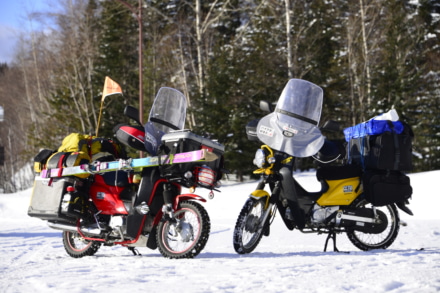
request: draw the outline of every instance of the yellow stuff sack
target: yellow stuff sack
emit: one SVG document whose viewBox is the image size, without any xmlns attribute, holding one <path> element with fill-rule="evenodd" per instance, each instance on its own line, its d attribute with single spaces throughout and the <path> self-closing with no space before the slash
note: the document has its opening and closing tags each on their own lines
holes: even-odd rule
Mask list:
<svg viewBox="0 0 440 293">
<path fill-rule="evenodd" d="M 116 159 L 120 158 L 124 158 L 123 148 L 118 144 L 109 139 L 77 133 L 71 133 L 63 139 L 62 144 L 58 149 L 58 152 L 82 152 L 87 153 L 92 161 L 104 156 L 112 155 Z"/>
<path fill-rule="evenodd" d="M 58 152 L 75 152 L 80 151 L 88 153 L 88 140 L 90 140 L 94 138 L 93 136 L 76 133 L 71 133 L 63 139 L 61 146 L 58 148 Z"/>
</svg>

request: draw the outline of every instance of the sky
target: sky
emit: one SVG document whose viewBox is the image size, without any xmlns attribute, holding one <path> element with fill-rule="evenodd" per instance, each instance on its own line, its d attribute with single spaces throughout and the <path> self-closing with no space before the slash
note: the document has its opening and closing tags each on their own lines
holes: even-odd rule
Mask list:
<svg viewBox="0 0 440 293">
<path fill-rule="evenodd" d="M 0 0 L 0 63 L 9 62 L 12 60 L 16 46 L 16 42 L 20 32 L 26 31 L 29 26 L 29 22 L 26 20 L 26 16 L 31 12 L 39 11 L 47 8 L 48 0 Z"/>
</svg>

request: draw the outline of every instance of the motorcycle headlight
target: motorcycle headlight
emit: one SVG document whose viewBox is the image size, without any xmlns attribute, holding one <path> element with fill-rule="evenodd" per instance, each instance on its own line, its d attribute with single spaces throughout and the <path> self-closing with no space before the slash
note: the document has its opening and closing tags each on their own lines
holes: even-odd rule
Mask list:
<svg viewBox="0 0 440 293">
<path fill-rule="evenodd" d="M 197 181 L 200 186 L 207 188 L 211 188 L 214 186 L 216 175 L 214 171 L 210 168 L 207 166 L 204 166 L 196 168 L 197 177 Z"/>
<path fill-rule="evenodd" d="M 255 156 L 253 161 L 254 165 L 255 165 L 259 168 L 261 168 L 265 165 L 266 161 L 266 155 L 263 149 L 258 149 L 255 154 Z"/>
</svg>

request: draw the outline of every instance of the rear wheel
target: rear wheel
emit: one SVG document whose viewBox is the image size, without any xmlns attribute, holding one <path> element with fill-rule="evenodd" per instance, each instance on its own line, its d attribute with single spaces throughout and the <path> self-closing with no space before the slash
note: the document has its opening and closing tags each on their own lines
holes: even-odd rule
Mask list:
<svg viewBox="0 0 440 293">
<path fill-rule="evenodd" d="M 101 245 L 101 243 L 92 241 L 88 241 L 83 238 L 79 233 L 75 232 L 63 231 L 63 244 L 66 251 L 69 256 L 76 258 L 80 258 L 86 256 L 92 256 L 97 252 Z"/>
<path fill-rule="evenodd" d="M 395 240 L 398 234 L 400 226 L 400 220 L 399 215 L 397 209 L 394 204 L 381 207 L 375 207 L 377 210 L 382 212 L 386 217 L 388 222 L 386 226 L 382 232 L 374 234 L 370 233 L 366 233 L 354 230 L 348 230 L 346 233 L 350 241 L 358 248 L 365 251 L 376 249 L 385 249 L 391 245 Z M 371 204 L 364 200 L 358 200 L 352 206 L 360 208 L 358 207 L 372 208 Z"/>
<path fill-rule="evenodd" d="M 210 220 L 207 211 L 201 205 L 196 202 L 188 201 L 180 202 L 179 209 L 174 212 L 174 217 L 175 218 L 163 221 L 159 225 L 157 231 L 157 242 L 160 253 L 165 257 L 177 259 L 178 258 L 192 258 L 198 255 L 203 249 L 208 241 L 210 230 Z"/>
<path fill-rule="evenodd" d="M 249 198 L 243 207 L 240 213 L 236 223 L 233 235 L 233 245 L 236 252 L 240 254 L 244 254 L 252 252 L 258 245 L 263 235 L 263 233 L 267 228 L 269 218 L 268 217 L 265 226 L 262 222 L 265 209 L 266 198 L 257 199 Z"/>
</svg>

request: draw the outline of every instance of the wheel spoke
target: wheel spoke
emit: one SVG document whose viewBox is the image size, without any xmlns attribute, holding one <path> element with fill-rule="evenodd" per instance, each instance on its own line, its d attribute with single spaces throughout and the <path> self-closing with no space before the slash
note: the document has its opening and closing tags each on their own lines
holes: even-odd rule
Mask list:
<svg viewBox="0 0 440 293">
<path fill-rule="evenodd" d="M 350 241 L 357 247 L 362 250 L 383 249 L 387 248 L 393 243 L 397 236 L 399 231 L 399 225 L 400 221 L 397 209 L 394 205 L 389 205 L 382 207 L 376 207 L 377 210 L 382 212 L 386 216 L 388 223 L 386 228 L 380 233 L 375 234 L 360 232 L 362 231 L 347 231 L 347 235 Z M 372 206 L 365 202 L 360 202 L 355 206 L 360 207 L 372 208 Z"/>
<path fill-rule="evenodd" d="M 200 223 L 196 214 L 191 211 L 187 210 L 181 210 L 177 215 L 176 213 L 177 222 L 175 223 L 168 222 L 164 229 L 163 240 L 168 249 L 177 253 L 181 253 L 187 250 L 193 245 L 194 240 L 198 238 L 200 231 Z"/>
<path fill-rule="evenodd" d="M 66 251 L 71 257 L 78 258 L 85 256 L 90 256 L 95 254 L 99 249 L 101 244 L 97 242 L 85 240 L 80 234 L 75 232 L 63 231 L 63 241 L 64 247 Z"/>
<path fill-rule="evenodd" d="M 206 244 L 209 236 L 210 228 L 210 224 L 209 217 L 205 209 L 199 203 L 187 201 L 189 202 L 182 202 L 179 209 L 174 214 L 174 218 L 163 222 L 159 224 L 157 235 L 157 243 L 160 251 L 165 257 L 174 258 L 191 258 L 199 254 Z"/>
<path fill-rule="evenodd" d="M 265 211 L 264 209 L 265 203 L 264 199 L 255 200 L 251 198 L 247 200 L 237 220 L 234 232 L 233 238 L 234 248 L 236 252 L 241 254 L 245 253 L 249 253 L 253 251 L 256 247 L 261 239 L 263 232 L 263 216 Z"/>
</svg>

